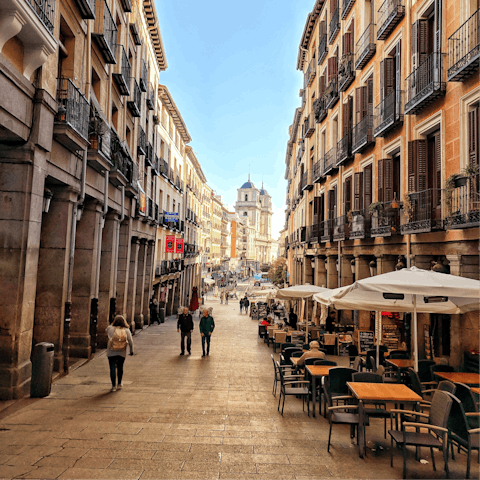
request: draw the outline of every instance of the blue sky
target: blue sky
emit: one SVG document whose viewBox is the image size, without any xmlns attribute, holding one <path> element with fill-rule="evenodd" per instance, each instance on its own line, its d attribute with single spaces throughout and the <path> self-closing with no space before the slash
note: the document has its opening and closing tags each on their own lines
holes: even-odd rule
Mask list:
<svg viewBox="0 0 480 480">
<path fill-rule="evenodd" d="M 160 82 L 168 87 L 180 111 L 192 138 L 191 146 L 196 153 L 209 184 L 223 199 L 226 204 L 233 205 L 239 187 L 246 181 L 250 164 L 251 180 L 260 188 L 263 179 L 265 187 L 272 197 L 274 212 L 272 235 L 276 238 L 283 225 L 286 181 L 284 177 L 286 144 L 288 140 L 288 128 L 292 121 L 295 108 L 301 104 L 298 94 L 303 82 L 303 76 L 296 68 L 298 47 L 307 16 L 315 0 L 244 0 L 235 4 L 218 0 L 157 0 L 156 5 L 169 68 L 160 75 Z"/>
</svg>

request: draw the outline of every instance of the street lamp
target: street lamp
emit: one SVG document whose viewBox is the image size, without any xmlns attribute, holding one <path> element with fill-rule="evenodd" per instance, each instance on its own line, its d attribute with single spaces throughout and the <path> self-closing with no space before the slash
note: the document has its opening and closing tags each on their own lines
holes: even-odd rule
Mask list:
<svg viewBox="0 0 480 480">
<path fill-rule="evenodd" d="M 50 189 L 46 188 L 45 188 L 44 192 L 43 205 L 43 212 L 48 214 L 50 206 L 52 197 L 53 197 L 53 193 Z"/>
<path fill-rule="evenodd" d="M 351 270 L 352 274 L 355 274 L 355 259 L 352 259 L 350 263 L 351 265 Z"/>
</svg>

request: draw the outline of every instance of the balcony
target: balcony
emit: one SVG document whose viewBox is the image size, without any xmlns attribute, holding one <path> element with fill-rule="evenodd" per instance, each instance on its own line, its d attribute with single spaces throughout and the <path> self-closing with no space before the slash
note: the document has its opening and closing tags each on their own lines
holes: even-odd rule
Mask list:
<svg viewBox="0 0 480 480">
<path fill-rule="evenodd" d="M 356 47 L 356 53 L 355 68 L 360 71 L 368 62 L 374 55 L 376 51 L 376 45 L 374 35 L 375 24 L 370 24 L 366 29 L 357 42 Z"/>
<path fill-rule="evenodd" d="M 146 60 L 142 60 L 142 64 L 140 80 L 140 90 L 143 92 L 147 92 L 148 84 L 148 67 L 145 61 Z"/>
<path fill-rule="evenodd" d="M 154 158 L 154 164 L 152 170 L 152 174 L 158 176 L 160 175 L 160 160 L 159 158 L 155 153 Z"/>
<path fill-rule="evenodd" d="M 377 40 L 385 40 L 398 24 L 405 14 L 404 0 L 385 0 L 382 4 L 378 11 L 377 20 Z"/>
<path fill-rule="evenodd" d="M 401 234 L 416 234 L 429 232 L 443 229 L 444 225 L 441 216 L 442 189 L 428 189 L 423 191 L 408 194 L 409 204 L 404 201 L 404 208 L 405 222 L 401 227 Z"/>
<path fill-rule="evenodd" d="M 324 174 L 323 171 L 323 159 L 319 159 L 313 166 L 313 177 L 312 179 L 313 183 L 319 183 Z"/>
<path fill-rule="evenodd" d="M 148 219 L 153 220 L 154 218 L 154 211 L 153 202 L 151 198 L 148 198 L 147 201 L 147 215 L 146 215 Z"/>
<path fill-rule="evenodd" d="M 305 83 L 306 87 L 307 87 L 311 86 L 316 76 L 316 66 L 313 60 L 311 60 L 309 65 L 305 74 Z"/>
<path fill-rule="evenodd" d="M 319 243 L 320 234 L 320 224 L 315 224 L 307 227 L 307 242 L 310 243 Z"/>
<path fill-rule="evenodd" d="M 374 126 L 374 137 L 385 137 L 390 131 L 403 123 L 404 115 L 404 92 L 400 90 L 393 90 L 375 107 Z"/>
<path fill-rule="evenodd" d="M 338 7 L 335 12 L 332 15 L 331 20 L 329 26 L 329 32 L 330 32 L 328 41 L 329 45 L 333 44 L 340 30 L 339 11 Z"/>
<path fill-rule="evenodd" d="M 145 132 L 142 127 L 139 127 L 138 141 L 137 148 L 137 154 L 138 156 L 142 156 L 146 155 L 146 137 Z"/>
<path fill-rule="evenodd" d="M 116 64 L 116 48 L 117 28 L 114 19 L 106 2 L 106 0 L 96 0 L 96 12 L 93 32 L 91 33 L 92 38 L 96 43 L 102 54 L 106 63 L 111 64 Z"/>
<path fill-rule="evenodd" d="M 355 2 L 355 0 L 343 0 L 342 9 L 342 15 L 341 17 L 343 21 L 346 17 L 347 17 L 351 10 Z"/>
<path fill-rule="evenodd" d="M 350 229 L 349 236 L 349 240 L 356 239 L 363 239 L 369 236 L 370 230 L 370 216 L 367 210 L 353 210 L 349 216 Z"/>
<path fill-rule="evenodd" d="M 333 241 L 340 241 L 345 240 L 349 238 L 350 228 L 348 221 L 347 215 L 342 215 L 333 219 Z"/>
<path fill-rule="evenodd" d="M 77 5 L 79 9 L 81 18 L 86 19 L 95 19 L 95 0 L 76 0 Z"/>
<path fill-rule="evenodd" d="M 153 147 L 150 142 L 147 142 L 146 148 L 145 161 L 145 166 L 149 167 L 153 167 L 154 165 L 154 160 Z"/>
<path fill-rule="evenodd" d="M 302 191 L 306 190 L 309 191 L 313 189 L 313 182 L 310 182 L 309 180 L 309 176 L 308 172 L 304 172 L 302 176 L 301 183 L 301 189 Z"/>
<path fill-rule="evenodd" d="M 355 78 L 354 60 L 354 56 L 351 52 L 347 54 L 343 55 L 339 63 L 338 80 L 339 92 L 345 92 L 352 83 Z"/>
<path fill-rule="evenodd" d="M 334 147 L 327 152 L 324 157 L 324 175 L 330 175 L 333 171 L 337 169 L 336 162 L 336 147 Z"/>
<path fill-rule="evenodd" d="M 298 234 L 299 242 L 301 243 L 305 243 L 307 239 L 306 236 L 307 231 L 307 227 L 305 226 L 302 227 L 298 229 Z"/>
<path fill-rule="evenodd" d="M 54 138 L 69 150 L 73 152 L 84 151 L 89 144 L 88 135 L 90 105 L 85 97 L 70 79 L 62 78 L 58 80 L 57 100 L 58 104 L 58 110 L 55 119 L 53 133 Z"/>
<path fill-rule="evenodd" d="M 138 188 L 137 184 L 138 180 L 138 167 L 125 153 L 116 134 L 112 134 L 112 166 L 110 170 L 110 182 L 116 186 L 126 186 L 126 194 L 132 197 L 138 193 Z"/>
<path fill-rule="evenodd" d="M 131 94 L 127 103 L 127 105 L 130 110 L 133 117 L 141 117 L 141 91 L 139 86 L 135 78 L 132 78 L 133 87 L 131 90 Z"/>
<path fill-rule="evenodd" d="M 112 74 L 113 78 L 116 83 L 121 96 L 130 96 L 130 86 L 131 66 L 127 56 L 127 54 L 123 45 L 118 45 L 118 57 L 119 61 L 115 69 L 117 71 Z"/>
<path fill-rule="evenodd" d="M 338 83 L 338 79 L 337 77 L 333 77 L 327 87 L 324 94 L 326 106 L 327 109 L 332 109 L 339 99 Z"/>
<path fill-rule="evenodd" d="M 113 154 L 119 151 L 122 156 L 125 154 L 124 148 L 115 133 L 109 129 L 105 121 L 100 118 L 100 114 L 92 108 L 90 122 L 88 128 L 90 144 L 87 151 L 87 159 L 88 165 L 98 172 L 103 172 L 110 169 L 112 164 Z M 113 184 L 115 183 L 110 179 Z"/>
<path fill-rule="evenodd" d="M 135 45 L 137 46 L 141 46 L 142 45 L 142 41 L 139 33 L 137 24 L 135 23 L 130 23 L 129 25 L 131 34 Z"/>
<path fill-rule="evenodd" d="M 148 109 L 152 111 L 155 110 L 155 91 L 151 83 L 149 83 L 148 86 L 148 91 L 146 97 L 146 104 Z"/>
<path fill-rule="evenodd" d="M 322 96 L 314 101 L 313 104 L 314 113 L 315 117 L 315 121 L 318 123 L 322 122 L 326 117 L 328 112 L 328 108 L 326 106 L 325 96 Z"/>
<path fill-rule="evenodd" d="M 312 113 L 311 115 L 310 113 L 305 119 L 302 129 L 303 137 L 310 138 L 313 134 L 315 131 L 315 124 Z"/>
<path fill-rule="evenodd" d="M 323 221 L 320 224 L 319 232 L 320 238 L 320 243 L 322 243 L 331 242 L 332 238 L 333 230 L 333 221 L 330 219 Z"/>
<path fill-rule="evenodd" d="M 407 91 L 406 95 L 405 114 L 416 114 L 421 111 L 424 107 L 436 99 L 444 95 L 446 90 L 445 73 L 443 67 L 443 60 L 444 54 L 436 52 L 428 56 L 426 60 L 413 71 L 406 79 Z"/>
<path fill-rule="evenodd" d="M 120 0 L 120 2 L 122 6 L 124 11 L 127 12 L 132 12 L 132 5 L 131 0 Z"/>
<path fill-rule="evenodd" d="M 400 233 L 400 209 L 397 201 L 396 208 L 393 208 L 392 202 L 380 203 L 378 208 L 371 212 L 371 237 L 388 237 Z"/>
<path fill-rule="evenodd" d="M 358 124 L 354 126 L 352 134 L 352 154 L 358 153 L 362 151 L 367 147 L 375 142 L 375 138 L 373 135 L 373 115 L 369 114 L 362 118 Z"/>
<path fill-rule="evenodd" d="M 451 190 L 446 190 L 444 194 L 444 209 L 446 218 L 445 223 L 446 228 L 451 229 L 476 228 L 478 229 L 480 221 L 480 197 L 479 190 L 480 178 L 478 174 L 473 178 L 469 178 L 469 184 Z"/>
<path fill-rule="evenodd" d="M 320 65 L 324 60 L 327 56 L 328 52 L 328 49 L 327 34 L 322 34 L 319 39 L 318 56 L 318 65 Z"/>
<path fill-rule="evenodd" d="M 480 10 L 477 10 L 468 20 L 449 37 L 448 42 L 448 48 L 449 66 L 447 76 L 447 81 L 462 81 L 474 72 L 479 69 L 480 61 Z"/>
<path fill-rule="evenodd" d="M 339 166 L 354 158 L 353 157 L 352 150 L 351 133 L 349 132 L 346 136 L 341 139 L 337 144 L 337 152 L 336 165 Z"/>
</svg>

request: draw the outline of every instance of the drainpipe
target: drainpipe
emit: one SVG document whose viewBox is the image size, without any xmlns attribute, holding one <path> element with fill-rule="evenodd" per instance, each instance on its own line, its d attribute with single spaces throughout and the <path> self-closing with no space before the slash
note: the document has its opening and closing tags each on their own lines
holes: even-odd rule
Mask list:
<svg viewBox="0 0 480 480">
<path fill-rule="evenodd" d="M 114 280 L 112 296 L 110 300 L 109 319 L 109 323 L 112 323 L 116 314 L 116 304 L 117 286 L 118 264 L 119 241 L 120 237 L 120 231 L 121 225 L 124 220 L 125 216 L 124 211 L 125 187 L 123 185 L 121 188 L 121 210 L 120 217 L 118 221 L 119 224 L 116 230 L 115 249 L 115 257 L 116 259 L 114 263 Z"/>
</svg>

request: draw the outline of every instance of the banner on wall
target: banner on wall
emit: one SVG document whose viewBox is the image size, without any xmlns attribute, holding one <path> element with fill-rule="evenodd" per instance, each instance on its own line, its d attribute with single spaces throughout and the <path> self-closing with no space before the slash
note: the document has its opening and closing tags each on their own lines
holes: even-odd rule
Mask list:
<svg viewBox="0 0 480 480">
<path fill-rule="evenodd" d="M 172 236 L 168 235 L 166 237 L 165 252 L 168 253 L 174 253 L 175 251 L 175 237 L 173 234 Z"/>
<path fill-rule="evenodd" d="M 175 243 L 175 253 L 183 253 L 184 251 L 184 239 L 182 238 L 176 238 Z"/>
</svg>

